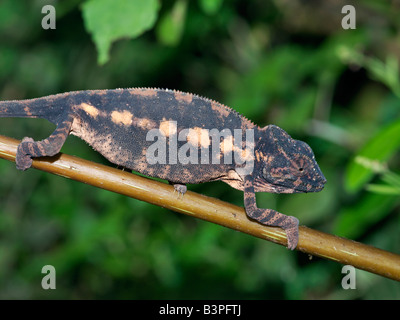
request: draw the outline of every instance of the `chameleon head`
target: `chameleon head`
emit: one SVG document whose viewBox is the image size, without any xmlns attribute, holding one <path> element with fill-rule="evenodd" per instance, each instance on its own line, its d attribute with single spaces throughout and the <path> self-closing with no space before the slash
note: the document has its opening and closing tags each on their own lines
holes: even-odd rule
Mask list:
<svg viewBox="0 0 400 320">
<path fill-rule="evenodd" d="M 269 125 L 263 129 L 265 134 L 261 142 L 259 159 L 256 171 L 255 188 L 257 192 L 292 193 L 313 192 L 317 192 L 322 190 L 326 182 L 326 180 L 315 159 L 312 149 L 304 142 L 292 139 L 285 131 L 278 127 L 273 125 Z"/>
</svg>

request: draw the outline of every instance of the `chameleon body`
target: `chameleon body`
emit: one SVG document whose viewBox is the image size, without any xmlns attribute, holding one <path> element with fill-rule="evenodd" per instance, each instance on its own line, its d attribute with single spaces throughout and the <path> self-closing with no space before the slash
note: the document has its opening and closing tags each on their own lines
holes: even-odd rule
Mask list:
<svg viewBox="0 0 400 320">
<path fill-rule="evenodd" d="M 77 91 L 26 100 L 0 101 L 0 117 L 17 117 L 44 118 L 56 125 L 55 131 L 46 139 L 38 141 L 25 137 L 17 148 L 16 165 L 19 170 L 26 170 L 32 165 L 32 158 L 55 155 L 59 152 L 69 134 L 76 135 L 85 141 L 112 163 L 141 173 L 148 176 L 164 179 L 172 183 L 177 191 L 183 195 L 186 191 L 186 185 L 220 180 L 237 189 L 244 191 L 244 202 L 247 215 L 261 224 L 280 227 L 285 230 L 288 240 L 288 248 L 293 249 L 298 245 L 298 220 L 270 209 L 257 208 L 255 192 L 289 193 L 308 192 L 316 192 L 322 190 L 326 181 L 317 163 L 310 147 L 304 142 L 292 139 L 285 131 L 271 124 L 262 129 L 232 109 L 215 101 L 179 91 L 149 88 L 132 88 L 127 89 Z"/>
</svg>

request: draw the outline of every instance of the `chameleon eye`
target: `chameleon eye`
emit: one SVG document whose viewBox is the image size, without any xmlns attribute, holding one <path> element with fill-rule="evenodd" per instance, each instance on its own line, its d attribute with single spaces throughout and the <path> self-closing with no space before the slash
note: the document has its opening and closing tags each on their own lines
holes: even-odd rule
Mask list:
<svg viewBox="0 0 400 320">
<path fill-rule="evenodd" d="M 309 163 L 308 159 L 303 157 L 299 157 L 292 167 L 290 168 L 291 173 L 296 176 L 299 177 L 303 176 L 307 171 L 308 166 L 309 168 Z"/>
</svg>

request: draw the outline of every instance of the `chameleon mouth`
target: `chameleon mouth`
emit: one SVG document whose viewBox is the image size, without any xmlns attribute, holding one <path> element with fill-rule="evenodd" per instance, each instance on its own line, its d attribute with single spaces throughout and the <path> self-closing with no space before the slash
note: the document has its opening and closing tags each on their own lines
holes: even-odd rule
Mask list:
<svg viewBox="0 0 400 320">
<path fill-rule="evenodd" d="M 326 179 L 324 178 L 317 182 L 315 182 L 309 183 L 300 187 L 299 190 L 301 192 L 307 193 L 312 192 L 317 192 L 322 191 L 326 183 Z"/>
<path fill-rule="evenodd" d="M 265 181 L 258 179 L 255 182 L 255 191 L 258 192 L 281 193 L 303 193 L 318 192 L 323 189 L 326 182 L 325 177 L 318 182 L 314 181 L 297 185 L 291 185 L 288 183 L 286 184 L 282 182 L 274 183 L 269 183 Z"/>
<path fill-rule="evenodd" d="M 289 187 L 282 184 L 272 184 L 265 181 L 259 180 L 261 179 L 256 179 L 254 184 L 255 190 L 255 192 L 259 192 L 278 193 L 295 193 L 300 192 L 293 187 Z"/>
</svg>

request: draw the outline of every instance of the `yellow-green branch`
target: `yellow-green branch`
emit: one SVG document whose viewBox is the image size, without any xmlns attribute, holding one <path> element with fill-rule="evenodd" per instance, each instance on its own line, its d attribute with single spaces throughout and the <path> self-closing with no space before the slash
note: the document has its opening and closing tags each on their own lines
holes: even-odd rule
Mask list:
<svg viewBox="0 0 400 320">
<path fill-rule="evenodd" d="M 54 157 L 37 159 L 32 162 L 34 168 L 58 175 L 131 197 L 198 218 L 205 220 L 267 240 L 286 246 L 286 235 L 280 228 L 267 227 L 248 219 L 243 208 L 189 191 L 182 197 L 178 197 L 177 193 L 173 192 L 173 186 L 133 174 L 64 154 L 60 154 Z M 305 253 L 321 257 L 341 263 L 350 265 L 389 278 L 400 281 L 400 255 L 392 253 L 353 241 L 300 226 L 299 231 L 299 241 L 297 249 Z M 0 157 L 15 162 L 15 155 L 19 141 L 0 135 Z"/>
</svg>

